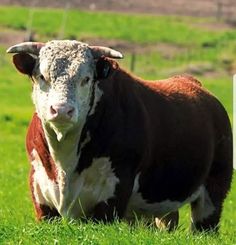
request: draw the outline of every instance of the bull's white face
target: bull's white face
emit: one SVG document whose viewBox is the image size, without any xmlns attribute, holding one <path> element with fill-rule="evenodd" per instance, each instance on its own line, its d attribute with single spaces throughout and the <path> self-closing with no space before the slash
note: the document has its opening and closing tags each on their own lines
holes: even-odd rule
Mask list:
<svg viewBox="0 0 236 245">
<path fill-rule="evenodd" d="M 36 110 L 44 125 L 51 127 L 55 133 L 58 141 L 62 140 L 65 135 L 72 129 L 82 123 L 86 116 L 89 110 L 89 104 L 95 67 L 94 60 L 90 51 L 87 45 L 76 41 L 52 41 L 42 48 L 37 62 L 33 72 L 33 93 L 32 95 Z"/>
<path fill-rule="evenodd" d="M 95 59 L 99 59 L 102 56 L 113 58 L 123 58 L 121 53 L 110 48 L 97 46 L 88 46 L 87 44 L 77 41 L 61 40 L 59 41 L 51 41 L 45 44 L 41 43 L 23 43 L 10 47 L 7 52 L 12 53 L 16 53 L 13 57 L 13 62 L 19 71 L 30 76 L 33 81 L 33 101 L 44 128 L 52 139 L 54 135 L 60 142 L 71 130 L 82 127 L 88 113 L 94 113 L 95 105 L 99 100 L 102 94 L 95 82 L 94 84 L 95 70 Z M 104 69 L 105 73 L 108 69 Z"/>
</svg>

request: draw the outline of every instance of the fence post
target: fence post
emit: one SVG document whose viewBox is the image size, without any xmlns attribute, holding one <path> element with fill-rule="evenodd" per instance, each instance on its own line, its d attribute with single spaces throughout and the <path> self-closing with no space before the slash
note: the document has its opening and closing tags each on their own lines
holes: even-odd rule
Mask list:
<svg viewBox="0 0 236 245">
<path fill-rule="evenodd" d="M 58 34 L 58 39 L 63 39 L 65 35 L 65 31 L 68 15 L 68 11 L 70 8 L 70 4 L 68 1 L 65 6 L 62 19 L 61 26 L 60 30 Z"/>
<path fill-rule="evenodd" d="M 217 0 L 217 4 L 216 17 L 217 21 L 220 21 L 222 19 L 223 13 L 223 2 L 222 4 L 221 0 Z"/>
<path fill-rule="evenodd" d="M 133 73 L 135 69 L 136 58 L 136 56 L 135 52 L 132 52 L 131 57 L 130 69 Z"/>
<path fill-rule="evenodd" d="M 31 2 L 31 7 L 30 5 L 29 12 L 28 21 L 26 25 L 26 35 L 24 39 L 24 41 L 35 41 L 34 38 L 34 34 L 32 30 L 33 23 L 34 13 L 34 7 L 37 5 L 38 1 L 39 0 L 35 0 Z"/>
</svg>

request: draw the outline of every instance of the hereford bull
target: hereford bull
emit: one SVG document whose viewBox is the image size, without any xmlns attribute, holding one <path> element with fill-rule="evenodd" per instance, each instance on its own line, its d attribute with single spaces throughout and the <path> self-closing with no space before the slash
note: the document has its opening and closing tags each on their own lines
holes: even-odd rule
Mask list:
<svg viewBox="0 0 236 245">
<path fill-rule="evenodd" d="M 122 53 L 105 47 L 92 46 L 76 41 L 51 41 L 47 43 L 22 43 L 9 48 L 7 52 L 14 53 L 13 61 L 17 69 L 32 78 L 33 90 L 32 96 L 36 110 L 28 130 L 26 141 L 28 155 L 31 163 L 30 182 L 32 197 L 38 219 L 60 216 L 76 219 L 86 217 L 95 220 L 112 221 L 115 217 L 131 220 L 137 215 L 156 219 L 158 225 L 168 225 L 173 228 L 178 222 L 178 209 L 186 203 L 191 203 L 192 228 L 200 230 L 218 229 L 223 203 L 231 184 L 232 172 L 232 139 L 230 123 L 226 111 L 217 99 L 201 86 L 200 82 L 189 76 L 176 76 L 162 81 L 148 81 L 135 77 L 122 69 L 112 58 L 122 58 Z"/>
</svg>

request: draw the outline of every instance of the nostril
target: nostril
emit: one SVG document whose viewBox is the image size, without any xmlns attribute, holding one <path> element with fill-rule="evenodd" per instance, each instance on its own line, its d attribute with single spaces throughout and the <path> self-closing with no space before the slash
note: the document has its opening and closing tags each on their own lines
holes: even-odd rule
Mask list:
<svg viewBox="0 0 236 245">
<path fill-rule="evenodd" d="M 72 117 L 74 113 L 75 109 L 76 108 L 71 107 L 68 111 L 67 113 L 69 117 Z"/>
<path fill-rule="evenodd" d="M 58 113 L 56 109 L 54 108 L 52 107 L 54 106 L 50 106 L 50 111 L 52 115 L 54 115 Z"/>
</svg>

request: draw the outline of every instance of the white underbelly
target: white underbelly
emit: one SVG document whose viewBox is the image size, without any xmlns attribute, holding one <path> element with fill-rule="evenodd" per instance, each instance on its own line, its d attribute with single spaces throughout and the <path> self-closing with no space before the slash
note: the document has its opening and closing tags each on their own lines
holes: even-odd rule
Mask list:
<svg viewBox="0 0 236 245">
<path fill-rule="evenodd" d="M 150 217 L 162 217 L 166 214 L 173 211 L 177 211 L 180 207 L 187 203 L 191 202 L 197 199 L 201 192 L 201 187 L 199 187 L 197 191 L 183 201 L 182 202 L 169 200 L 168 199 L 163 201 L 154 203 L 150 203 L 142 197 L 141 193 L 139 191 L 138 193 L 139 185 L 139 174 L 138 174 L 135 179 L 134 183 L 133 192 L 128 203 L 126 211 L 125 216 L 126 219 L 131 220 L 135 218 L 140 216 L 149 218 Z"/>
</svg>

